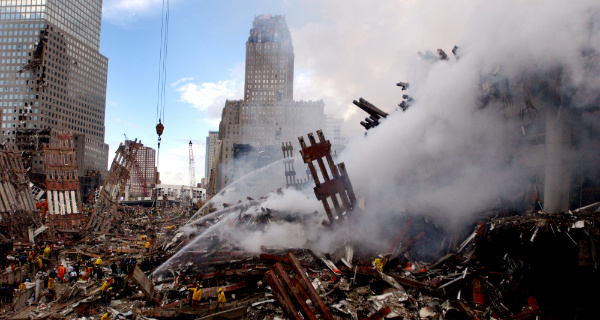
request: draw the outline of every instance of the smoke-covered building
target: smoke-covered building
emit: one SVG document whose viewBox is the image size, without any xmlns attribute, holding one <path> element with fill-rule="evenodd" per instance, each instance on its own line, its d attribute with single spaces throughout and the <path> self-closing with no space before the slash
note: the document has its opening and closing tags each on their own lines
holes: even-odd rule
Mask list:
<svg viewBox="0 0 600 320">
<path fill-rule="evenodd" d="M 529 204 L 533 210 L 542 210 L 552 213 L 559 213 L 596 202 L 600 194 L 597 166 L 589 164 L 589 159 L 594 164 L 600 133 L 598 129 L 598 104 L 600 97 L 597 92 L 586 93 L 581 87 L 576 90 L 571 89 L 572 84 L 558 66 L 544 71 L 526 72 L 522 78 L 510 81 L 496 76 L 489 76 L 482 81 L 483 105 L 496 105 L 504 110 L 504 117 L 515 125 L 514 131 L 518 133 L 519 150 L 512 161 L 518 161 L 523 164 L 527 176 L 522 178 L 527 181 L 525 203 Z M 597 54 L 582 57 L 592 62 L 587 65 L 586 74 L 598 72 L 600 65 L 592 63 L 598 58 Z"/>
<path fill-rule="evenodd" d="M 219 162 L 220 166 L 216 184 L 217 191 L 245 173 L 281 158 L 281 143 L 290 141 L 297 145 L 298 137 L 305 134 L 325 127 L 324 101 L 293 101 L 293 90 L 294 55 L 291 36 L 284 17 L 280 15 L 264 15 L 256 16 L 246 46 L 246 68 L 244 92 L 244 100 L 227 101 L 223 110 L 219 130 L 219 139 L 221 143 Z M 236 158 L 236 165 L 232 162 Z"/>
</svg>

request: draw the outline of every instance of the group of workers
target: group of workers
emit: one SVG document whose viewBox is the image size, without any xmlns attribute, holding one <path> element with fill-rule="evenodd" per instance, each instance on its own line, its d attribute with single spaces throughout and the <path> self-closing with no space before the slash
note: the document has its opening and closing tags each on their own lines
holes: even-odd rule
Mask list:
<svg viewBox="0 0 600 320">
<path fill-rule="evenodd" d="M 194 307 L 198 307 L 199 303 L 203 296 L 202 288 L 203 287 L 197 284 L 199 283 L 195 283 L 189 290 L 191 294 L 190 297 L 191 306 Z M 222 304 L 226 302 L 226 298 L 225 293 L 222 288 L 218 288 L 218 293 L 217 300 L 221 308 Z"/>
</svg>

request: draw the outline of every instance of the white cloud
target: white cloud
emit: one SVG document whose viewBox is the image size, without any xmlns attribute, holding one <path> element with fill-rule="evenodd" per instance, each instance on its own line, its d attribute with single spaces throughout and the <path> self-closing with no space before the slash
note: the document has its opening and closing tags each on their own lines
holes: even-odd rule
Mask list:
<svg viewBox="0 0 600 320">
<path fill-rule="evenodd" d="M 113 22 L 121 24 L 136 17 L 136 16 L 148 14 L 152 12 L 161 12 L 163 0 L 105 0 L 103 3 L 103 17 Z"/>
<path fill-rule="evenodd" d="M 186 78 L 182 78 L 178 80 L 171 84 L 172 87 L 175 87 L 182 83 L 190 81 L 192 81 L 195 79 L 192 77 L 188 77 Z"/>
<path fill-rule="evenodd" d="M 212 122 L 216 121 L 217 125 L 221 115 L 221 111 L 225 104 L 226 100 L 242 99 L 242 90 L 243 68 L 239 65 L 231 70 L 232 79 L 213 82 L 193 83 L 194 78 L 182 78 L 172 84 L 176 91 L 180 93 L 180 97 L 179 101 L 191 104 L 193 107 L 206 112 L 207 117 L 206 121 Z"/>
<path fill-rule="evenodd" d="M 180 86 L 175 90 L 181 93 L 180 101 L 192 104 L 195 109 L 205 110 L 216 103 L 224 102 L 225 99 L 233 97 L 235 92 L 233 87 L 234 85 L 232 81 L 227 80 L 225 81 L 219 81 L 216 83 L 203 83 L 199 84 L 191 83 L 187 83 Z"/>
</svg>

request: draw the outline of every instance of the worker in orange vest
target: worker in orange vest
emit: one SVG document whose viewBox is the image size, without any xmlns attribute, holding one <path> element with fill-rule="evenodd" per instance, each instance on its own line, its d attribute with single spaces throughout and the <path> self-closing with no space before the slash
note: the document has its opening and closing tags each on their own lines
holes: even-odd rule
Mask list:
<svg viewBox="0 0 600 320">
<path fill-rule="evenodd" d="M 57 270 L 58 271 L 58 275 L 59 279 L 63 281 L 64 283 L 64 276 L 66 272 L 66 268 L 62 265 L 60 265 Z"/>
</svg>

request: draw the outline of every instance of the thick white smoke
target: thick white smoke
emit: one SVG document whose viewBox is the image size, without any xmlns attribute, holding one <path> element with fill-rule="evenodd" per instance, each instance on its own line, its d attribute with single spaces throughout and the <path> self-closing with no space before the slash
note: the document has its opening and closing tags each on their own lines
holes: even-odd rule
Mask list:
<svg viewBox="0 0 600 320">
<path fill-rule="evenodd" d="M 534 78 L 557 68 L 562 70 L 562 89 L 566 86 L 579 89 L 575 91 L 576 101 L 572 107 L 588 106 L 596 96 L 587 94 L 589 84 L 598 82 L 598 74 L 589 74 L 589 58 L 584 56 L 584 51 L 596 51 L 600 49 L 598 23 L 599 3 L 589 1 L 567 4 L 560 1 L 488 1 L 471 7 L 469 16 L 456 17 L 466 19 L 466 27 L 456 40 L 461 52 L 458 60 L 432 62 L 423 60 L 413 63 L 408 79 L 397 79 L 410 82 L 414 104 L 405 112 L 395 111 L 378 127 L 370 131 L 368 137 L 355 139 L 343 154 L 356 191 L 368 199 L 366 211 L 370 219 L 390 215 L 405 209 L 436 216 L 450 217 L 451 225 L 462 222 L 476 211 L 492 206 L 500 200 L 514 200 L 519 196 L 523 197 L 530 173 L 521 160 L 518 142 L 518 127 L 504 117 L 501 108 L 478 108 L 482 80 L 492 76 L 516 83 L 524 76 L 530 75 Z M 418 8 L 432 10 L 429 4 Z M 444 47 L 449 55 L 452 47 Z M 418 22 L 412 27 L 420 28 Z M 513 103 L 523 104 L 522 100 Z"/>
</svg>

